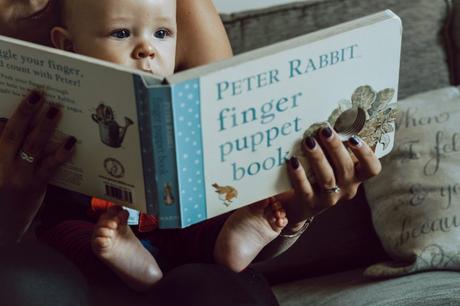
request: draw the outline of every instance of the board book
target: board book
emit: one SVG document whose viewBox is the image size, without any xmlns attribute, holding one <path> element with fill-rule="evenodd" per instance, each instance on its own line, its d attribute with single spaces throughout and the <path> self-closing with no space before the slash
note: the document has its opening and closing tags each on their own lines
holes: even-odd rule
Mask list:
<svg viewBox="0 0 460 306">
<path fill-rule="evenodd" d="M 22 97 L 34 88 L 46 91 L 48 101 L 62 107 L 63 118 L 54 137 L 61 140 L 66 134 L 78 138 L 75 157 L 60 169 L 52 181 L 54 185 L 114 202 L 158 217 L 160 228 L 182 228 L 288 190 L 290 186 L 285 161 L 295 154 L 308 169 L 300 148 L 301 139 L 322 124 L 330 124 L 344 140 L 355 133 L 372 145 L 379 157 L 389 153 L 393 144 L 393 121 L 398 85 L 402 28 L 400 19 L 388 9 L 382 12 L 236 56 L 227 60 L 178 73 L 164 79 L 140 71 L 132 70 L 110 63 L 5 37 L 0 37 L 0 116 L 9 117 Z"/>
</svg>

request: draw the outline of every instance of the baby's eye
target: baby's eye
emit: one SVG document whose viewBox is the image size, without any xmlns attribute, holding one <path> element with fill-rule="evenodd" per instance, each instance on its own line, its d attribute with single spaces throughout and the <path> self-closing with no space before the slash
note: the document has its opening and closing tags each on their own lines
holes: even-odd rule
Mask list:
<svg viewBox="0 0 460 306">
<path fill-rule="evenodd" d="M 159 39 L 163 39 L 165 38 L 169 35 L 169 31 L 165 29 L 161 29 L 157 30 L 154 34 L 154 37 Z"/>
<path fill-rule="evenodd" d="M 130 31 L 126 29 L 121 29 L 119 30 L 113 31 L 110 35 L 113 37 L 120 39 L 128 38 L 130 35 Z"/>
</svg>

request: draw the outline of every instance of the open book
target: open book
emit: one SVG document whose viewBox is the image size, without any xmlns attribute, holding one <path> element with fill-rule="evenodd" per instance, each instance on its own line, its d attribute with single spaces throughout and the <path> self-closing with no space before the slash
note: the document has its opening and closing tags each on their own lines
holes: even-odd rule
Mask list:
<svg viewBox="0 0 460 306">
<path fill-rule="evenodd" d="M 46 92 L 48 100 L 61 106 L 64 115 L 55 138 L 73 134 L 78 140 L 74 159 L 61 168 L 51 183 L 64 188 L 111 201 L 158 216 L 160 228 L 184 227 L 291 189 L 285 164 L 285 160 L 296 154 L 307 169 L 300 147 L 303 136 L 314 131 L 320 125 L 331 124 L 344 140 L 356 133 L 374 147 L 378 156 L 383 156 L 392 149 L 394 108 L 397 98 L 402 26 L 399 18 L 389 10 L 240 55 L 221 62 L 178 73 L 165 79 L 98 60 L 0 36 L 0 117 L 9 117 L 22 97 L 30 90 L 40 88 Z"/>
</svg>

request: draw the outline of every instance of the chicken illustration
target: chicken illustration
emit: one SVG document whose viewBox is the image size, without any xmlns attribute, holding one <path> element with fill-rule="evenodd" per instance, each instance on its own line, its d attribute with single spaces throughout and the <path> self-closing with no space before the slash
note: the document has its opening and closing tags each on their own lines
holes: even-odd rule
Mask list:
<svg viewBox="0 0 460 306">
<path fill-rule="evenodd" d="M 215 190 L 218 195 L 219 195 L 219 199 L 223 201 L 224 205 L 229 206 L 231 205 L 232 201 L 238 197 L 238 192 L 234 187 L 230 186 L 219 186 L 219 184 L 215 183 L 211 185 L 217 190 Z"/>
</svg>

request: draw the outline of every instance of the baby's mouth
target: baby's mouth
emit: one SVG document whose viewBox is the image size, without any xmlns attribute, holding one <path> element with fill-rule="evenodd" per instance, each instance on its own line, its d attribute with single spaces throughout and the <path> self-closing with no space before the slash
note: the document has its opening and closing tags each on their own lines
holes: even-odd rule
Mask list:
<svg viewBox="0 0 460 306">
<path fill-rule="evenodd" d="M 147 72 L 152 73 L 152 71 L 151 66 L 149 62 L 145 62 L 144 64 L 143 62 L 140 68 L 140 70 Z"/>
</svg>

